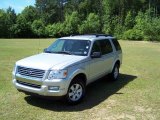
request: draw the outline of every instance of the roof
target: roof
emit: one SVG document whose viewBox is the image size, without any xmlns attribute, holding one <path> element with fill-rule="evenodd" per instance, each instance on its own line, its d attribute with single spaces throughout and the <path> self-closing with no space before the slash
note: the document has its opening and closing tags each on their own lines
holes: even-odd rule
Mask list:
<svg viewBox="0 0 160 120">
<path fill-rule="evenodd" d="M 102 38 L 102 39 L 109 38 L 115 38 L 111 35 L 103 34 L 88 34 L 84 35 L 72 35 L 68 37 L 63 37 L 59 39 L 71 39 L 84 40 L 96 40 Z"/>
</svg>

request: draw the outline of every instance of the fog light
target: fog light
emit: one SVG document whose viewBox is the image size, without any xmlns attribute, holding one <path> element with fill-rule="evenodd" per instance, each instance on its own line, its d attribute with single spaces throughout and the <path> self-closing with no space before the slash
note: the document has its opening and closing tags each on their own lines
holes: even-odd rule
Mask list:
<svg viewBox="0 0 160 120">
<path fill-rule="evenodd" d="M 58 91 L 59 90 L 59 86 L 48 86 L 48 90 Z"/>
</svg>

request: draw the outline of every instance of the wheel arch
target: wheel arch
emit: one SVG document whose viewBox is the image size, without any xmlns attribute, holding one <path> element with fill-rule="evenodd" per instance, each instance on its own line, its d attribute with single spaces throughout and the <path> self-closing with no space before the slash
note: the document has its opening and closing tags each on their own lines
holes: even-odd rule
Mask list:
<svg viewBox="0 0 160 120">
<path fill-rule="evenodd" d="M 85 95 L 85 90 L 86 92 L 85 88 L 86 84 L 86 78 L 87 80 L 85 73 L 77 73 L 79 74 L 74 74 L 76 75 L 72 78 L 68 87 L 68 91 L 66 95 L 66 99 L 69 104 L 76 104 L 80 102 L 81 100 L 82 102 L 82 98 L 83 99 Z M 76 101 L 75 101 L 71 99 L 72 97 L 72 95 L 70 96 L 69 92 L 70 93 L 71 92 L 71 94 L 73 93 L 72 90 L 70 91 L 70 86 L 71 88 L 73 84 L 74 86 L 76 82 L 77 85 L 77 82 L 80 86 L 81 85 L 82 89 L 81 93 L 82 91 L 80 98 Z M 74 92 L 74 96 L 76 94 L 80 94 L 76 92 L 75 94 Z M 82 78 L 83 79 L 78 79 L 78 78 Z"/>
<path fill-rule="evenodd" d="M 77 75 L 73 77 L 72 81 L 76 79 L 77 80 L 79 78 L 81 78 L 83 83 L 84 83 L 85 87 L 86 86 L 87 80 L 87 78 L 85 74 L 84 73 L 81 73 L 77 74 Z"/>
<path fill-rule="evenodd" d="M 82 80 L 84 83 L 85 86 L 87 83 L 87 76 L 85 72 L 86 71 L 84 71 L 80 69 L 77 70 L 73 72 L 74 73 L 69 76 L 69 81 L 70 83 L 69 84 L 74 80 L 77 78 L 82 78 Z M 68 87 L 69 87 L 69 86 L 68 85 Z"/>
<path fill-rule="evenodd" d="M 120 61 L 121 60 L 117 60 L 114 65 L 117 64 L 120 69 L 120 64 L 121 66 Z"/>
<path fill-rule="evenodd" d="M 115 61 L 112 67 L 112 71 L 113 70 L 115 65 L 117 64 L 120 69 L 121 63 L 119 59 L 118 59 L 116 60 Z"/>
</svg>

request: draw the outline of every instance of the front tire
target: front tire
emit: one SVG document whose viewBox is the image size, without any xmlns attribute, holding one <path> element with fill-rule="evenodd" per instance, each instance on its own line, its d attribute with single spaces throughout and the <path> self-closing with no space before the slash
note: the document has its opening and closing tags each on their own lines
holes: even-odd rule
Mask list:
<svg viewBox="0 0 160 120">
<path fill-rule="evenodd" d="M 85 93 L 85 85 L 82 81 L 81 79 L 76 79 L 72 81 L 68 89 L 67 96 L 66 94 L 67 100 L 67 102 L 70 104 L 76 104 L 80 102 L 81 102 L 84 97 Z"/>
</svg>

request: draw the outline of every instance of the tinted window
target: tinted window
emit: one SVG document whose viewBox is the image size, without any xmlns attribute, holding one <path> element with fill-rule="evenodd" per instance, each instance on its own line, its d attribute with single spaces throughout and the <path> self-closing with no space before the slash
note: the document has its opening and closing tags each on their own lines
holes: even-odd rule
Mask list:
<svg viewBox="0 0 160 120">
<path fill-rule="evenodd" d="M 89 51 L 90 45 L 91 42 L 87 40 L 74 40 L 70 39 L 72 40 L 68 39 L 66 40 L 64 39 L 60 39 L 56 40 L 51 46 L 49 46 L 45 52 L 49 53 L 53 53 L 62 54 L 67 53 L 75 55 L 83 56 L 87 56 Z"/>
<path fill-rule="evenodd" d="M 100 48 L 99 41 L 95 41 L 92 48 L 92 53 L 95 52 L 101 52 Z"/>
<path fill-rule="evenodd" d="M 120 44 L 119 43 L 117 39 L 114 39 L 112 40 L 115 47 L 117 51 L 120 50 L 121 50 Z"/>
<path fill-rule="evenodd" d="M 101 51 L 103 56 L 104 55 L 110 53 L 113 51 L 110 41 L 106 39 L 107 40 L 99 40 Z"/>
<path fill-rule="evenodd" d="M 92 53 L 95 52 L 101 52 L 103 56 L 104 55 L 107 54 L 113 51 L 111 44 L 109 40 L 98 40 L 94 42 L 92 49 Z"/>
</svg>

